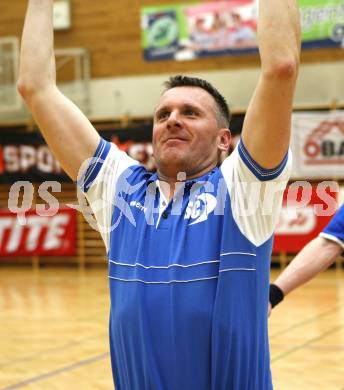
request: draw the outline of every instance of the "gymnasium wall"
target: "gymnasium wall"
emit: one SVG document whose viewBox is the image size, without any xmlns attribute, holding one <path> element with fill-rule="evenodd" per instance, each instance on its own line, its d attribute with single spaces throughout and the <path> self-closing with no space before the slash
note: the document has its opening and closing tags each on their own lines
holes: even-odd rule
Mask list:
<svg viewBox="0 0 344 390">
<path fill-rule="evenodd" d="M 94 119 L 113 116 L 118 117 L 123 115 L 136 116 L 150 116 L 157 102 L 162 90 L 162 84 L 169 77 L 169 73 L 152 76 L 136 76 L 106 79 L 96 79 L 91 82 L 91 94 L 92 108 L 91 115 Z M 294 102 L 294 107 L 299 109 L 330 108 L 331 106 L 340 107 L 344 106 L 344 61 L 336 61 L 325 64 L 315 63 L 305 64 L 301 66 Z M 232 69 L 215 71 L 195 71 L 189 73 L 206 79 L 215 85 L 222 93 L 229 103 L 233 112 L 242 112 L 246 110 L 259 76 L 259 68 Z"/>
<path fill-rule="evenodd" d="M 106 0 L 99 2 L 92 0 L 72 0 L 72 28 L 66 31 L 55 32 L 55 47 L 62 48 L 83 47 L 89 50 L 91 58 L 91 109 L 89 114 L 90 118 L 110 117 L 127 115 L 138 116 L 150 116 L 162 88 L 162 83 L 170 73 L 192 73 L 208 79 L 221 89 L 235 111 L 243 111 L 247 106 L 259 74 L 259 60 L 257 55 L 245 56 L 204 58 L 197 60 L 179 62 L 173 61 L 145 62 L 142 55 L 140 25 L 140 8 L 144 6 L 170 3 L 165 0 L 142 1 Z M 302 66 L 295 98 L 295 107 L 328 106 L 334 101 L 339 105 L 344 105 L 344 50 L 337 49 L 305 50 L 302 55 Z M 0 12 L 0 36 L 20 36 L 22 29 L 27 0 L 1 0 L 1 8 L 6 12 Z M 184 3 L 185 1 L 174 0 L 173 3 Z"/>
<path fill-rule="evenodd" d="M 67 31 L 57 32 L 55 36 L 56 47 L 86 47 L 90 51 L 92 59 L 92 78 L 98 78 L 119 77 L 137 75 L 153 75 L 163 73 L 210 70 L 232 69 L 250 66 L 254 67 L 258 65 L 258 60 L 256 56 L 230 58 L 226 57 L 210 58 L 201 61 L 181 62 L 168 61 L 152 63 L 144 62 L 141 53 L 140 38 L 140 10 L 142 6 L 173 3 L 185 3 L 185 0 L 175 0 L 171 1 L 157 0 L 150 1 L 144 0 L 104 0 L 100 2 L 92 0 L 71 0 L 72 6 L 72 28 Z M 20 36 L 23 23 L 27 0 L 1 0 L 1 7 L 7 12 L 0 12 L 0 36 L 10 35 Z M 339 54 L 333 53 L 334 56 Z"/>
</svg>

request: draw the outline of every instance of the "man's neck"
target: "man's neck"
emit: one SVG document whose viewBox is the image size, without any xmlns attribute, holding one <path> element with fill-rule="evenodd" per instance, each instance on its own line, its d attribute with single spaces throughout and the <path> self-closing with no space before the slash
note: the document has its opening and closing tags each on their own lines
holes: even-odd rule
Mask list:
<svg viewBox="0 0 344 390">
<path fill-rule="evenodd" d="M 180 172 L 174 175 L 166 175 L 162 172 L 158 170 L 157 172 L 159 180 L 161 184 L 161 188 L 166 198 L 170 200 L 173 198 L 176 188 L 178 188 L 178 183 L 193 179 L 199 178 L 209 172 L 217 166 L 213 165 L 200 171 L 187 173 L 185 172 Z"/>
</svg>

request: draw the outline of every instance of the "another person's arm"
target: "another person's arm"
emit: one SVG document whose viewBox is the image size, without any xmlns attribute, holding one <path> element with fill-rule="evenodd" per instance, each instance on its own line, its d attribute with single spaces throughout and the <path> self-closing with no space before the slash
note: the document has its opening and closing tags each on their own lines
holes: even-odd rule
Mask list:
<svg viewBox="0 0 344 390">
<path fill-rule="evenodd" d="M 270 301 L 269 310 L 281 301 L 285 296 L 298 287 L 312 279 L 319 273 L 329 267 L 344 250 L 344 204 L 337 211 L 329 223 L 319 235 L 319 236 L 308 243 L 299 253 L 270 287 Z"/>
<path fill-rule="evenodd" d="M 344 249 L 336 242 L 319 236 L 308 243 L 298 254 L 292 261 L 285 270 L 281 273 L 273 284 L 279 288 L 283 294 L 285 296 L 295 289 L 309 281 L 322 271 L 326 269 L 333 264 L 336 259 Z M 273 304 L 275 302 L 269 302 Z"/>
<path fill-rule="evenodd" d="M 287 153 L 290 139 L 291 117 L 294 93 L 298 71 L 300 54 L 300 20 L 297 0 L 259 0 L 259 13 L 257 35 L 261 60 L 261 74 L 255 91 L 248 108 L 244 123 L 242 137 L 244 145 L 254 161 L 264 168 L 269 169 L 274 168 L 279 165 Z"/>
<path fill-rule="evenodd" d="M 53 26 L 52 22 L 53 16 L 53 0 L 29 0 L 21 44 L 20 69 L 18 88 L 49 146 L 69 176 L 75 180 L 81 165 L 85 159 L 92 157 L 100 140 L 98 133 L 80 110 L 57 89 L 56 82 L 56 76 L 54 52 Z"/>
</svg>

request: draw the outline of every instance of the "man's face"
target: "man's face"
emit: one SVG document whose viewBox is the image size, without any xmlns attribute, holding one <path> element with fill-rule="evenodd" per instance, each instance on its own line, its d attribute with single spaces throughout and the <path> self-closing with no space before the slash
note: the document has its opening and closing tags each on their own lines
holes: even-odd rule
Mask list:
<svg viewBox="0 0 344 390">
<path fill-rule="evenodd" d="M 211 169 L 217 162 L 218 157 L 219 129 L 217 110 L 215 101 L 209 93 L 198 87 L 176 87 L 165 92 L 162 96 L 154 114 L 153 139 L 153 151 L 157 166 L 160 173 L 169 177 L 175 176 L 180 172 L 186 172 L 188 177 L 194 176 L 208 168 Z"/>
</svg>

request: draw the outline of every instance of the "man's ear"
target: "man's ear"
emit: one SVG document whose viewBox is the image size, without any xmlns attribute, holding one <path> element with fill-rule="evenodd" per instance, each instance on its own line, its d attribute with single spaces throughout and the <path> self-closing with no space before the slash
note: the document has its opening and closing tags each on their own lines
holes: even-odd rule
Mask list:
<svg viewBox="0 0 344 390">
<path fill-rule="evenodd" d="M 219 130 L 218 137 L 218 146 L 219 150 L 224 152 L 228 152 L 230 148 L 231 138 L 231 133 L 229 129 L 227 128 L 222 128 Z"/>
</svg>

